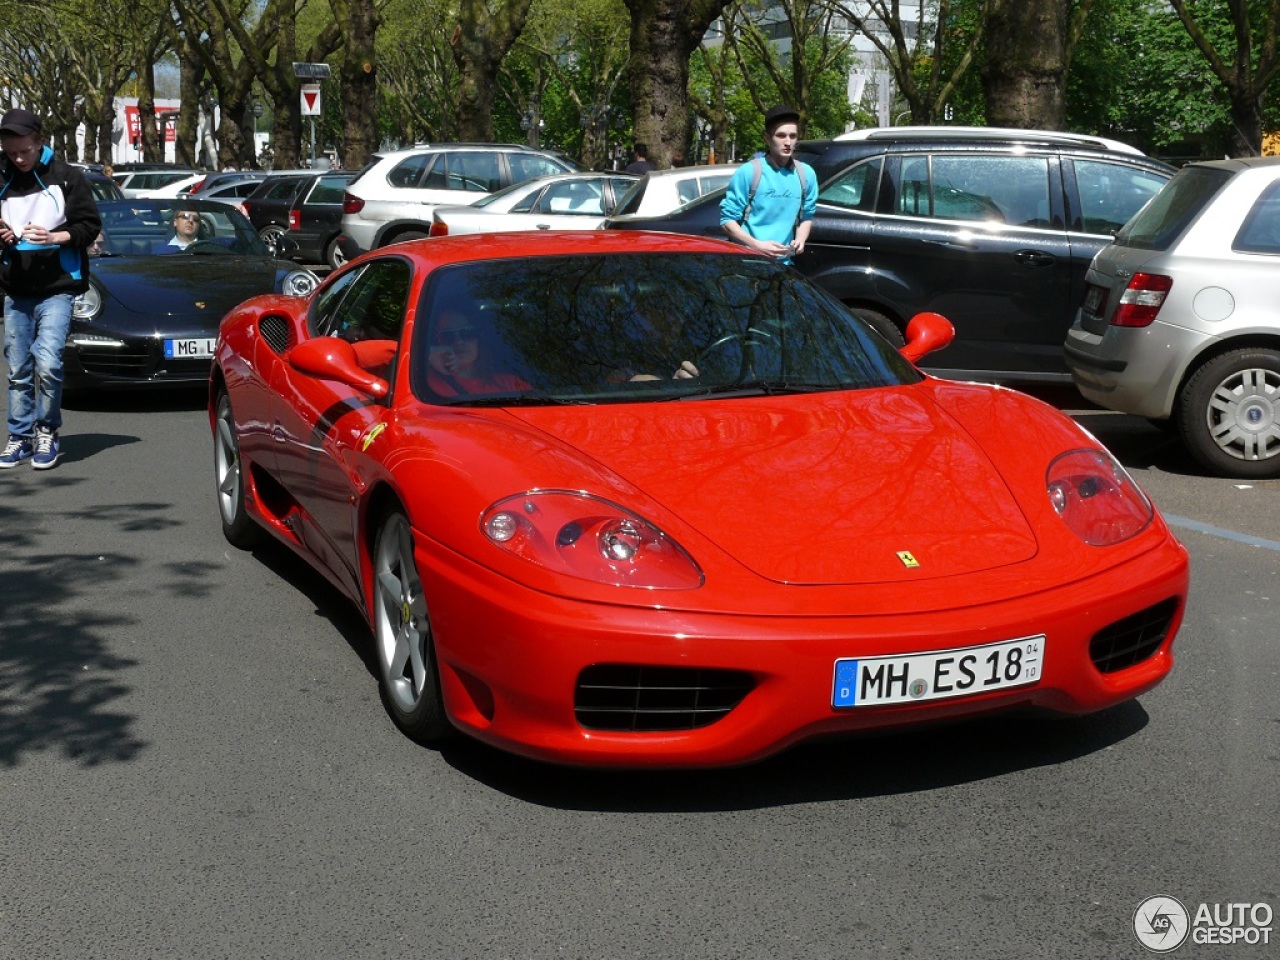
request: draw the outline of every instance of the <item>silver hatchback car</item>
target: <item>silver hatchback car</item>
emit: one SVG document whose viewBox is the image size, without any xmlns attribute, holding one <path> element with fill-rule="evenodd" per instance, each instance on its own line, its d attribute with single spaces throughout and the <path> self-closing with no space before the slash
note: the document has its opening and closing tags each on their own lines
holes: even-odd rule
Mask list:
<svg viewBox="0 0 1280 960">
<path fill-rule="evenodd" d="M 1063 346 L 1077 388 L 1088 399 L 1107 408 L 1173 425 L 1192 455 L 1209 470 L 1229 477 L 1280 478 L 1280 157 L 1196 162 L 1184 168 L 1123 226 L 1114 239 L 1095 256 L 1086 277 L 1086 297 Z"/>
</svg>

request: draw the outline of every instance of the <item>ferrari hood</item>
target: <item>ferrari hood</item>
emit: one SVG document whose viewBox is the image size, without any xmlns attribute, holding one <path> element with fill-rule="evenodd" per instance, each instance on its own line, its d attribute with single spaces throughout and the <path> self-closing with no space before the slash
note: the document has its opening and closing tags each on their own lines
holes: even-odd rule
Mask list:
<svg viewBox="0 0 1280 960">
<path fill-rule="evenodd" d="M 885 583 L 953 576 L 1022 562 L 1036 555 L 1036 538 L 1005 482 L 981 447 L 925 394 L 896 388 L 798 397 L 694 401 L 595 409 L 600 416 L 583 417 L 571 408 L 526 408 L 512 412 L 638 487 L 751 571 L 772 581 L 814 585 Z"/>
<path fill-rule="evenodd" d="M 210 255 L 195 257 L 176 256 L 94 261 L 93 275 L 107 291 L 110 297 L 132 312 L 154 316 L 184 316 L 195 315 L 211 317 L 214 324 L 235 306 L 252 296 L 275 291 L 276 266 L 274 262 L 227 256 Z"/>
</svg>

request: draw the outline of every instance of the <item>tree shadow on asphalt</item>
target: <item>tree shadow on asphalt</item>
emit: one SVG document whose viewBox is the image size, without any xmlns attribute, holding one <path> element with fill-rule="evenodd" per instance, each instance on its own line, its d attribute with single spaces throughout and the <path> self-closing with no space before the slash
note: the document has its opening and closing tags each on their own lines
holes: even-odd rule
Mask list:
<svg viewBox="0 0 1280 960">
<path fill-rule="evenodd" d="M 31 554 L 34 538 L 16 486 L 9 487 L 0 508 L 0 555 L 6 559 L 0 574 L 4 587 L 3 621 L 0 625 L 0 767 L 16 767 L 27 753 L 60 749 L 64 756 L 84 766 L 130 761 L 146 746 L 133 732 L 134 716 L 119 709 L 118 701 L 131 691 L 123 677 L 138 661 L 113 655 L 106 635 L 130 626 L 130 618 L 95 612 L 85 600 L 112 588 L 112 584 L 137 574 L 138 560 L 121 554 L 73 553 Z"/>
</svg>

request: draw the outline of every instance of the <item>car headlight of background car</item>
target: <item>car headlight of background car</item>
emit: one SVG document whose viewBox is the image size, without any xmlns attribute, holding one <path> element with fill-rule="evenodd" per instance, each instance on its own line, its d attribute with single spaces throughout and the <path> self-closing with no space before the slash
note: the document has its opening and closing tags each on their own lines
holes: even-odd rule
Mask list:
<svg viewBox="0 0 1280 960">
<path fill-rule="evenodd" d="M 281 290 L 283 294 L 291 296 L 304 297 L 309 295 L 319 284 L 319 277 L 306 269 L 293 270 L 286 274 L 281 283 Z"/>
<path fill-rule="evenodd" d="M 1059 455 L 1049 466 L 1046 479 L 1049 498 L 1055 510 L 1072 532 L 1090 545 L 1105 546 L 1121 542 L 1137 535 L 1149 525 L 1154 515 L 1154 510 L 1149 500 L 1120 464 L 1108 452 L 1097 449 L 1079 449 Z"/>
<path fill-rule="evenodd" d="M 73 318 L 90 322 L 101 313 L 103 308 L 103 298 L 102 293 L 94 283 L 90 282 L 86 291 L 76 297 L 73 303 Z"/>
<path fill-rule="evenodd" d="M 529 492 L 500 500 L 483 513 L 481 527 L 488 540 L 506 552 L 560 573 L 600 583 L 654 589 L 694 589 L 703 585 L 703 574 L 694 561 L 676 542 L 651 523 L 613 503 L 584 493 L 546 490 Z"/>
</svg>

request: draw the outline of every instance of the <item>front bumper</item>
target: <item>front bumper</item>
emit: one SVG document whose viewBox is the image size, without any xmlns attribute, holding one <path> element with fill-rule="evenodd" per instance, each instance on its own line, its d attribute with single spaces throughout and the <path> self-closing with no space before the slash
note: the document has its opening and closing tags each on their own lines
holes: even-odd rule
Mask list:
<svg viewBox="0 0 1280 960">
<path fill-rule="evenodd" d="M 530 591 L 437 545 L 419 531 L 414 533 L 431 619 L 446 710 L 455 725 L 472 736 L 514 753 L 558 763 L 633 766 L 712 766 L 748 763 L 812 737 L 943 720 L 1018 708 L 1036 708 L 1062 714 L 1085 714 L 1132 699 L 1157 685 L 1173 667 L 1171 644 L 1182 616 L 1189 576 L 1186 553 L 1171 535 L 1121 570 L 1080 580 L 1044 594 L 970 607 L 906 616 L 786 617 L 734 616 L 589 604 Z M 836 659 L 946 650 L 1041 634 L 1046 635 L 1043 677 L 1032 686 L 953 699 L 853 708 L 832 707 Z M 749 676 L 749 691 L 720 718 L 695 729 L 626 731 L 587 728 L 574 710 L 584 669 L 604 664 L 699 670 Z M 1139 662 L 1105 674 L 1090 658 L 1090 642 L 1118 622 L 1161 604 L 1174 611 L 1155 650 Z"/>
<path fill-rule="evenodd" d="M 212 363 L 212 357 L 169 358 L 165 356 L 165 339 L 183 339 L 182 335 L 154 336 L 118 335 L 96 329 L 91 330 L 79 329 L 74 325 L 67 339 L 63 357 L 64 388 L 71 389 L 100 388 L 126 388 L 160 386 L 180 386 L 207 383 Z M 217 334 L 203 331 L 185 338 L 204 340 Z"/>
</svg>

